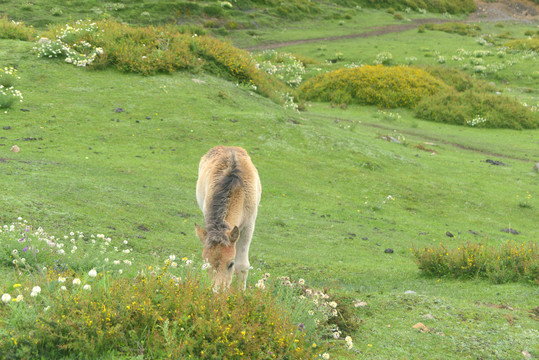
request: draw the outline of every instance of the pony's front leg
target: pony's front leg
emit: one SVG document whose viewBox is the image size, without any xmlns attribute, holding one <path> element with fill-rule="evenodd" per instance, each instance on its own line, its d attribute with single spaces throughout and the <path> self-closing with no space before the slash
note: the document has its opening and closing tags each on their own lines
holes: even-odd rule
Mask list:
<svg viewBox="0 0 539 360">
<path fill-rule="evenodd" d="M 246 290 L 246 286 L 249 269 L 249 267 L 245 268 L 247 269 L 240 270 L 236 268 L 235 272 L 238 280 L 238 286 L 241 286 L 242 290 Z"/>
<path fill-rule="evenodd" d="M 237 242 L 236 247 L 235 270 L 236 276 L 244 291 L 246 288 L 247 279 L 250 267 L 249 258 L 249 249 L 254 230 L 254 220 L 253 224 L 244 228 L 244 229 L 240 231 L 240 237 Z"/>
</svg>

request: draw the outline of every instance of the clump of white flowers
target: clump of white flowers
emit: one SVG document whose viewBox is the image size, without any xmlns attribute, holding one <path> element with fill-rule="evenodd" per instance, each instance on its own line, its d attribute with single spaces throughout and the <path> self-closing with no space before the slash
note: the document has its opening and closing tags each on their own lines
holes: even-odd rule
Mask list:
<svg viewBox="0 0 539 360">
<path fill-rule="evenodd" d="M 66 24 L 59 32 L 54 39 L 41 38 L 33 49 L 37 52 L 38 57 L 49 58 L 54 58 L 63 57 L 66 62 L 77 66 L 84 67 L 92 64 L 98 56 L 103 54 L 103 49 L 89 42 L 92 39 L 99 38 L 100 34 L 100 30 L 96 24 L 90 21 L 79 20 L 72 24 Z"/>
<path fill-rule="evenodd" d="M 17 75 L 17 69 L 13 67 L 5 67 L 0 69 L 0 109 L 7 109 L 11 107 L 16 101 L 23 102 L 23 96 L 21 92 L 14 87 L 16 81 L 21 78 Z"/>
<path fill-rule="evenodd" d="M 487 121 L 488 120 L 480 115 L 476 115 L 472 120 L 467 121 L 467 125 L 474 127 L 478 125 Z"/>
<path fill-rule="evenodd" d="M 304 64 L 293 55 L 289 53 L 279 53 L 273 50 L 267 50 L 257 57 L 258 62 L 256 67 L 264 71 L 289 85 L 289 86 L 296 87 L 301 83 L 306 70 Z"/>
</svg>

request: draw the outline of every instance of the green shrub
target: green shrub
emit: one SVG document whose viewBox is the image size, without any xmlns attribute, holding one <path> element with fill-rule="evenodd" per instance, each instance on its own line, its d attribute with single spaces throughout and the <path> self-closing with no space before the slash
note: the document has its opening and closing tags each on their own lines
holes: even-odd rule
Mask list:
<svg viewBox="0 0 539 360">
<path fill-rule="evenodd" d="M 436 248 L 430 247 L 421 249 L 411 248 L 412 253 L 419 268 L 425 275 L 438 277 L 447 276 L 463 279 L 478 278 L 486 278 L 495 283 L 522 281 L 539 284 L 539 250 L 535 242 L 525 243 L 508 242 L 500 247 L 490 247 L 479 244 L 469 243 L 459 246 L 455 249 L 448 249 L 444 244 Z"/>
<path fill-rule="evenodd" d="M 402 66 L 392 67 L 376 65 L 350 68 L 345 68 L 322 74 L 310 79 L 300 87 L 299 92 L 300 98 L 307 100 L 327 101 L 337 103 L 355 103 L 367 105 L 376 105 L 381 108 L 412 107 L 424 96 L 435 93 L 446 86 L 443 82 L 435 78 L 423 69 Z"/>
<path fill-rule="evenodd" d="M 528 129 L 533 129 L 539 127 L 539 117 L 529 109 L 514 99 L 502 95 L 492 94 L 476 89 L 470 89 L 460 92 L 454 90 L 442 91 L 432 95 L 423 97 L 415 108 L 415 113 L 418 118 L 439 122 L 451 124 L 493 128 Z"/>
<path fill-rule="evenodd" d="M 434 23 L 430 23 L 423 25 L 427 30 L 441 31 L 449 33 L 456 33 L 460 35 L 476 36 L 480 33 L 481 27 L 475 24 L 468 24 L 453 22 L 449 22 L 445 23 L 438 24 Z"/>
<path fill-rule="evenodd" d="M 7 16 L 0 16 L 0 38 L 5 39 L 11 39 L 27 41 L 32 41 L 36 38 L 37 34 L 33 27 L 28 27 L 22 22 L 16 22 L 12 20 L 9 20 Z"/>
<path fill-rule="evenodd" d="M 532 37 L 534 38 L 522 39 L 512 40 L 505 43 L 505 46 L 511 49 L 527 51 L 539 51 L 539 37 Z"/>
<path fill-rule="evenodd" d="M 251 85 L 257 92 L 266 96 L 276 101 L 281 102 L 281 98 L 277 93 L 286 90 L 286 86 L 278 80 L 268 74 L 264 71 L 258 69 L 256 62 L 248 52 L 237 48 L 226 42 L 207 36 L 200 36 L 192 38 L 191 47 L 191 51 L 197 56 L 203 58 L 206 62 L 204 68 L 208 71 L 217 75 L 237 81 L 244 84 Z"/>
<path fill-rule="evenodd" d="M 286 93 L 288 88 L 279 80 L 258 69 L 255 61 L 247 51 L 241 50 L 228 43 L 211 37 L 190 32 L 189 28 L 179 28 L 174 26 L 140 27 L 129 26 L 112 21 L 104 21 L 93 23 L 89 21 L 79 21 L 65 26 L 53 26 L 44 34 L 53 40 L 36 45 L 38 55 L 45 58 L 60 57 L 71 63 L 81 66 L 87 66 L 97 69 L 113 67 L 126 72 L 133 72 L 147 75 L 161 72 L 168 73 L 180 70 L 195 70 L 202 67 L 209 72 L 243 84 L 251 85 L 259 93 L 279 102 L 284 102 L 279 93 Z"/>
<path fill-rule="evenodd" d="M 202 11 L 206 16 L 215 17 L 221 17 L 224 15 L 224 11 L 222 7 L 218 5 L 208 5 L 210 6 L 205 6 Z"/>
<path fill-rule="evenodd" d="M 425 66 L 424 69 L 432 75 L 440 79 L 448 85 L 454 88 L 459 92 L 467 90 L 472 88 L 477 81 L 469 75 L 463 71 L 453 68 L 445 66 Z"/>
</svg>

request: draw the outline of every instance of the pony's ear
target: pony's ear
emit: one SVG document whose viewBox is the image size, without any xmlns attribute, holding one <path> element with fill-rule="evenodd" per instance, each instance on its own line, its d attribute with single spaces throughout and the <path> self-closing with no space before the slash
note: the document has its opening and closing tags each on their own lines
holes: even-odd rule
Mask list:
<svg viewBox="0 0 539 360">
<path fill-rule="evenodd" d="M 195 222 L 195 229 L 197 237 L 199 238 L 203 245 L 205 243 L 207 236 L 207 231 L 200 227 Z"/>
<path fill-rule="evenodd" d="M 239 237 L 239 229 L 237 226 L 233 226 L 235 227 L 228 233 L 229 240 L 232 244 L 236 242 Z"/>
</svg>

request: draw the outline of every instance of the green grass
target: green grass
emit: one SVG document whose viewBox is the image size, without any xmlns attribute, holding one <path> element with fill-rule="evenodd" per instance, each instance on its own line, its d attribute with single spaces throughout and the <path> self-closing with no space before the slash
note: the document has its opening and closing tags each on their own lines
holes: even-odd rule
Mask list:
<svg viewBox="0 0 539 360">
<path fill-rule="evenodd" d="M 539 157 L 537 146 L 538 130 L 479 129 L 417 120 L 409 110 L 396 109 L 400 119 L 381 116 L 376 108 L 351 105 L 346 109 L 318 103 L 306 104 L 307 112 L 299 113 L 286 109 L 244 87 L 204 74 L 177 73 L 147 77 L 110 70 L 94 71 L 73 67 L 61 61 L 37 59 L 30 43 L 12 40 L 0 40 L 0 65 L 18 67 L 17 87 L 24 95 L 24 101 L 0 116 L 0 140 L 0 224 L 9 224 L 20 216 L 59 238 L 72 231 L 111 236 L 116 241 L 128 240 L 138 264 L 150 264 L 169 253 L 200 257 L 200 244 L 194 235 L 194 223 L 204 220 L 194 199 L 198 160 L 212 146 L 223 143 L 247 148 L 262 178 L 263 195 L 250 257 L 255 272 L 248 281 L 253 287 L 260 272 L 306 279 L 309 284 L 368 303 L 354 310 L 361 323 L 354 335 L 354 353 L 335 354 L 335 358 L 396 359 L 425 358 L 454 359 L 470 358 L 521 359 L 523 350 L 538 356 L 536 323 L 531 311 L 536 307 L 537 287 L 524 283 L 493 284 L 482 280 L 459 281 L 450 277 L 430 278 L 421 276 L 409 247 L 454 247 L 467 241 L 496 246 L 508 241 L 536 242 L 539 235 L 535 214 L 539 208 L 537 174 L 532 168 Z M 290 46 L 285 50 L 324 62 L 330 53 L 342 52 L 346 61 L 331 65 L 309 64 L 307 77 L 319 73 L 312 68 L 334 69 L 348 62 L 371 63 L 379 52 L 390 51 L 398 63 L 413 55 L 419 64 L 433 64 L 433 57 L 423 55 L 434 50 L 449 58 L 459 47 L 471 51 L 483 49 L 473 38 L 431 31 L 420 34 L 412 30 L 392 36 Z M 520 61 L 498 73 L 480 78 L 500 84 L 505 93 L 534 105 L 537 101 L 537 86 L 531 76 L 536 58 L 522 59 L 522 55 L 509 53 Z M 12 267 L 2 264 L 5 276 L 0 282 L 0 294 L 10 290 L 17 276 Z M 508 24 L 502 29 L 482 25 L 483 32 L 508 31 L 519 34 L 529 27 Z M 422 321 L 431 331 L 422 334 L 411 326 Z M 382 140 L 384 136 L 405 138 L 403 145 Z M 502 160 L 507 166 L 491 166 L 486 159 Z M 505 228 L 516 229 L 519 236 L 500 231 Z M 20 153 L 9 152 L 14 144 L 20 147 Z M 317 34 L 306 30 L 305 37 Z"/>
</svg>

